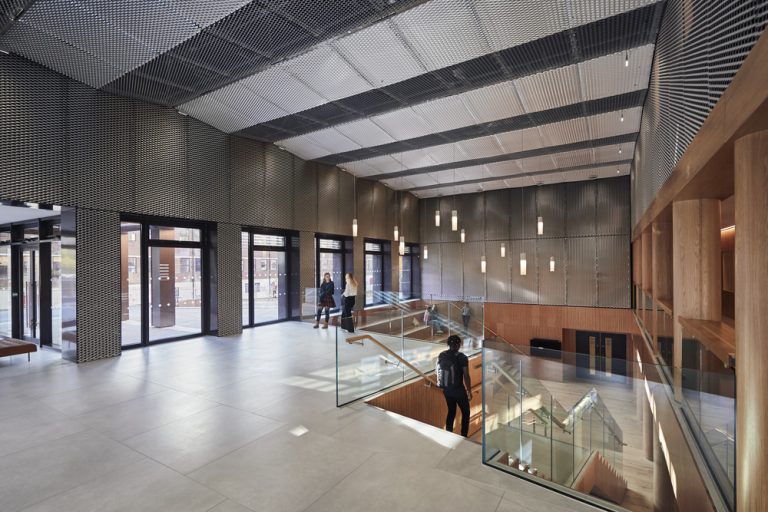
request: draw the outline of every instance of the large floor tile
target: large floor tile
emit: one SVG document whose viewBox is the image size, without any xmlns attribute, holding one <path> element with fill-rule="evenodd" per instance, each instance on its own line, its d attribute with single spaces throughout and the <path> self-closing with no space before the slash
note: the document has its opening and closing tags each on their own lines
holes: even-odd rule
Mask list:
<svg viewBox="0 0 768 512">
<path fill-rule="evenodd" d="M 116 440 L 125 440 L 176 420 L 184 418 L 218 405 L 214 402 L 195 396 L 168 389 L 163 391 L 140 397 L 96 410 L 76 417 L 78 421 Z"/>
<path fill-rule="evenodd" d="M 311 430 L 330 435 L 336 432 L 356 419 L 359 414 L 356 410 L 345 408 L 337 408 L 335 404 L 335 395 L 331 393 L 308 390 L 293 394 L 267 402 L 261 408 L 254 410 L 258 414 L 272 418 L 290 425 L 302 425 Z"/>
<path fill-rule="evenodd" d="M 62 511 L 95 512 L 206 512 L 225 500 L 223 496 L 176 472 L 156 462 L 146 459 L 114 471 L 65 493 L 55 496 L 26 509 L 25 512 L 58 512 Z"/>
<path fill-rule="evenodd" d="M 254 510 L 290 512 L 302 511 L 352 472 L 371 455 L 369 451 L 314 432 L 308 432 L 300 435 L 281 429 L 250 444 L 194 472 L 190 476 L 211 488 Z"/>
<path fill-rule="evenodd" d="M 163 391 L 167 389 L 156 384 L 139 379 L 124 376 L 120 378 L 114 378 L 109 381 L 98 381 L 88 386 L 59 393 L 53 392 L 40 400 L 44 404 L 63 413 L 73 416 L 82 414 L 140 397 Z"/>
<path fill-rule="evenodd" d="M 280 427 L 281 423 L 274 420 L 225 406 L 217 406 L 167 424 L 124 441 L 127 445 L 168 466 L 184 474 L 192 471 Z"/>
<path fill-rule="evenodd" d="M 379 410 L 373 409 L 369 412 L 360 414 L 346 426 L 335 433 L 333 437 L 379 452 L 386 453 L 401 460 L 404 464 L 421 466 L 434 467 L 456 444 L 464 442 L 461 437 L 402 416 Z"/>
<path fill-rule="evenodd" d="M 253 509 L 250 509 L 231 500 L 227 499 L 221 503 L 210 510 L 210 512 L 257 512 Z"/>
<path fill-rule="evenodd" d="M 8 419 L 0 420 L 0 457 L 80 432 L 88 428 L 82 424 L 59 412 L 49 408 L 39 403 L 34 403 L 35 408 L 25 414 L 16 415 Z"/>
<path fill-rule="evenodd" d="M 306 512 L 362 511 L 367 512 L 430 512 L 438 510 L 448 512 L 494 512 L 502 499 L 499 495 L 491 493 L 472 485 L 463 479 L 437 470 L 402 464 L 402 459 L 381 453 L 373 456 L 340 483 L 310 506 Z"/>
<path fill-rule="evenodd" d="M 19 452 L 0 457 L 0 502 L 3 512 L 13 512 L 60 493 L 71 489 L 144 458 L 142 455 L 112 440 L 106 438 L 93 431 L 86 431 L 36 446 Z"/>
</svg>

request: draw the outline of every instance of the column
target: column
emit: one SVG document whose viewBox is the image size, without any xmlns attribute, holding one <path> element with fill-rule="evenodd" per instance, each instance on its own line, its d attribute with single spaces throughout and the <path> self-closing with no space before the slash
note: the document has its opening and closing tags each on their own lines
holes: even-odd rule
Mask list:
<svg viewBox="0 0 768 512">
<path fill-rule="evenodd" d="M 765 339 L 768 328 L 768 224 L 766 214 L 768 207 L 768 130 L 742 137 L 735 144 L 735 213 L 736 235 L 735 258 L 735 313 L 737 372 L 737 411 L 736 498 L 738 511 L 765 510 L 768 506 L 765 490 L 768 485 L 768 473 L 765 469 L 768 453 L 768 388 L 768 346 Z"/>
<path fill-rule="evenodd" d="M 675 329 L 673 363 L 674 368 L 680 368 L 682 364 L 682 330 L 677 319 L 682 316 L 695 319 L 720 321 L 721 317 L 721 256 L 720 233 L 720 201 L 716 199 L 695 199 L 673 202 L 673 265 L 675 270 L 673 278 L 673 294 Z"/>
<path fill-rule="evenodd" d="M 651 278 L 654 298 L 659 299 L 671 300 L 673 295 L 672 279 L 672 225 L 669 223 L 655 222 L 652 225 L 652 261 Z"/>
<path fill-rule="evenodd" d="M 652 461 L 654 460 L 654 419 L 649 400 L 645 392 L 643 392 L 642 403 L 643 403 L 642 418 L 643 446 L 645 456 L 647 460 Z"/>
</svg>

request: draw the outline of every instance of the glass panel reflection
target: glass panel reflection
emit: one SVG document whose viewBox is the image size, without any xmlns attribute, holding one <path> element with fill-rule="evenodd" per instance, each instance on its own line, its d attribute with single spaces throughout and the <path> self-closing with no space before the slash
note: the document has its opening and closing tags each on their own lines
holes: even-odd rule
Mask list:
<svg viewBox="0 0 768 512">
<path fill-rule="evenodd" d="M 201 282 L 201 250 L 196 248 L 150 247 L 149 256 L 149 277 L 150 315 L 149 340 L 153 341 L 195 334 L 202 332 Z"/>
<path fill-rule="evenodd" d="M 10 277 L 11 273 L 10 266 L 10 245 L 2 245 L 0 248 L 0 334 L 8 336 L 12 336 L 11 327 L 11 286 Z"/>
<path fill-rule="evenodd" d="M 121 226 L 121 322 L 122 345 L 127 346 L 141 343 L 141 308 L 142 304 L 141 293 L 141 225 L 137 223 L 123 222 Z"/>
</svg>

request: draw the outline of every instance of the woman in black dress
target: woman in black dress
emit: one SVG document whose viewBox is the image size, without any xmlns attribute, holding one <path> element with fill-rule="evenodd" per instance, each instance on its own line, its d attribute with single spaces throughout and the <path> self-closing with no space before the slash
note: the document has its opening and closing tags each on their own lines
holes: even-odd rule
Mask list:
<svg viewBox="0 0 768 512">
<path fill-rule="evenodd" d="M 325 310 L 325 321 L 322 328 L 327 330 L 329 319 L 330 309 L 335 308 L 336 306 L 334 298 L 335 287 L 331 277 L 330 273 L 325 273 L 319 291 L 319 297 L 317 314 L 314 328 L 318 328 L 322 312 Z"/>
</svg>

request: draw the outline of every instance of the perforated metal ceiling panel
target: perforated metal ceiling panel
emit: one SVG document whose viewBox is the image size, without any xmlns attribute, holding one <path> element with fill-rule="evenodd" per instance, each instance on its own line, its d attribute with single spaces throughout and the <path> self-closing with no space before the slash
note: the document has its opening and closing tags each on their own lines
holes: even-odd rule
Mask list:
<svg viewBox="0 0 768 512">
<path fill-rule="evenodd" d="M 620 14 L 552 34 L 544 34 L 520 44 L 496 51 L 488 43 L 487 29 L 480 22 L 476 12 L 480 4 L 479 0 L 431 0 L 416 8 L 393 17 L 388 23 L 388 29 L 376 33 L 382 53 L 391 46 L 396 54 L 403 43 L 427 72 L 404 79 L 390 85 L 370 72 L 358 71 L 360 77 L 368 77 L 369 90 L 339 99 L 328 104 L 302 111 L 295 110 L 294 114 L 249 128 L 242 133 L 268 142 L 277 140 L 276 127 L 286 127 L 285 135 L 301 135 L 323 127 L 382 113 L 401 108 L 570 65 L 575 74 L 579 62 L 651 44 L 654 40 L 662 3 Z M 527 3 L 513 2 L 497 2 L 493 9 L 504 9 L 515 19 L 515 28 L 539 18 L 540 13 L 527 8 Z M 349 35 L 329 44 L 337 49 Z M 570 88 L 579 87 L 577 80 L 562 83 Z M 441 10 L 438 18 L 427 17 L 439 6 Z M 422 13 L 417 28 L 414 24 L 415 13 Z M 463 39 L 459 47 L 454 42 L 458 35 Z M 453 24 L 467 24 L 455 29 Z M 354 59 L 346 59 L 354 66 Z"/>
</svg>

